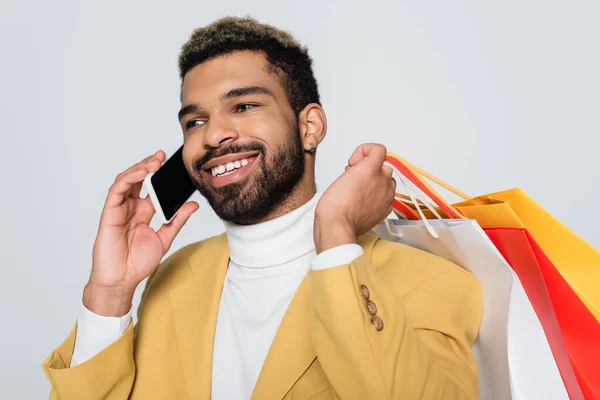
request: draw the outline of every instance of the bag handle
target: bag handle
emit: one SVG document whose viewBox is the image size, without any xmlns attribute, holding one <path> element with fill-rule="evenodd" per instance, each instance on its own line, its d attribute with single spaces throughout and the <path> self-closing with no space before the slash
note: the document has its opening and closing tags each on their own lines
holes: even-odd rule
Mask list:
<svg viewBox="0 0 600 400">
<path fill-rule="evenodd" d="M 393 201 L 393 205 L 394 211 L 398 217 L 401 217 L 405 219 L 412 220 L 418 220 L 419 218 L 415 213 L 415 211 L 401 201 L 395 198 Z M 400 196 L 398 195 L 400 194 L 396 193 L 396 197 Z"/>
<path fill-rule="evenodd" d="M 410 202 L 401 197 L 402 200 L 414 206 L 419 215 L 419 220 L 423 221 L 424 225 L 428 231 L 434 238 L 438 239 L 440 237 L 422 212 L 421 204 L 422 204 L 439 219 L 443 219 L 436 210 L 434 206 L 429 203 L 419 189 L 411 182 L 395 167 L 391 166 L 392 170 L 398 175 L 399 182 L 407 193 L 410 198 Z M 403 238 L 400 234 L 393 232 L 388 219 L 384 219 L 385 226 L 389 234 L 398 238 Z M 412 212 L 414 211 L 408 207 L 397 199 L 394 199 L 394 206 L 397 207 L 399 206 L 406 207 Z M 395 211 L 397 217 L 399 213 Z"/>
<path fill-rule="evenodd" d="M 416 166 L 408 161 L 393 153 L 388 152 L 387 155 L 388 157 L 392 157 L 396 159 L 411 169 L 417 174 L 423 176 L 421 177 L 426 178 L 435 183 L 441 187 L 460 197 L 465 200 L 470 200 L 472 197 L 457 189 L 452 186 L 439 178 L 431 174 Z"/>
<path fill-rule="evenodd" d="M 465 199 L 469 199 L 469 196 L 436 177 L 417 167 L 393 153 L 388 152 L 385 161 L 397 170 L 402 175 L 418 188 L 446 213 L 447 216 L 452 219 L 464 219 L 464 217 L 433 188 L 425 181 L 424 177 Z M 400 202 L 395 200 L 394 205 L 395 209 L 404 214 L 407 207 Z M 403 210 L 396 208 L 396 204 L 402 204 Z M 415 204 L 420 215 L 421 214 L 419 205 Z M 413 212 L 412 217 L 417 217 Z M 411 219 L 418 219 L 416 218 L 408 218 Z"/>
</svg>

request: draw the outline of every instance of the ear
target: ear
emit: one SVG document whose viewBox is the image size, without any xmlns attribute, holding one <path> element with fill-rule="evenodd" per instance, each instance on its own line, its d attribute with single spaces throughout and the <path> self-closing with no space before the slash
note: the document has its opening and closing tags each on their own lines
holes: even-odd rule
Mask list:
<svg viewBox="0 0 600 400">
<path fill-rule="evenodd" d="M 318 146 L 326 136 L 327 126 L 327 121 L 325 113 L 323 109 L 319 104 L 311 103 L 306 106 L 300 113 L 298 118 L 299 130 L 301 136 L 301 140 L 304 150 L 310 152 L 311 150 L 311 143 L 314 144 L 315 151 Z"/>
</svg>

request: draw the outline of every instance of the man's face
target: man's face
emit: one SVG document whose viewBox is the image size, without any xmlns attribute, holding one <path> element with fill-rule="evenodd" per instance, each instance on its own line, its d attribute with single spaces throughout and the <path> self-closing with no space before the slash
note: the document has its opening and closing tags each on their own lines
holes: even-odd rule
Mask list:
<svg viewBox="0 0 600 400">
<path fill-rule="evenodd" d="M 247 224 L 259 221 L 290 194 L 304 175 L 304 153 L 295 115 L 279 82 L 274 75 L 266 71 L 266 58 L 259 52 L 241 51 L 207 61 L 191 69 L 186 75 L 183 83 L 181 116 L 180 121 L 184 135 L 183 159 L 190 176 L 199 190 L 220 218 L 240 224 Z"/>
</svg>

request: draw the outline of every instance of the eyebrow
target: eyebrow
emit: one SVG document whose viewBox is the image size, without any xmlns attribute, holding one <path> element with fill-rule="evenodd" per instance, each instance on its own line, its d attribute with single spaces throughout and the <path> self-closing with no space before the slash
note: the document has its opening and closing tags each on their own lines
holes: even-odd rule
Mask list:
<svg viewBox="0 0 600 400">
<path fill-rule="evenodd" d="M 234 88 L 230 90 L 221 96 L 219 100 L 222 104 L 223 103 L 234 98 L 250 95 L 259 94 L 266 95 L 275 98 L 274 94 L 268 89 L 264 87 L 260 86 L 251 86 L 247 87 Z M 185 115 L 196 112 L 198 112 L 203 108 L 198 104 L 190 104 L 181 108 L 181 109 L 178 113 L 178 120 L 180 121 Z"/>
</svg>

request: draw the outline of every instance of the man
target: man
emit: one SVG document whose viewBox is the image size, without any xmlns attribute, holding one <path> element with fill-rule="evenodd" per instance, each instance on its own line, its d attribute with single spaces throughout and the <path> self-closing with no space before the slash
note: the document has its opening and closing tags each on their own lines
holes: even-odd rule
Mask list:
<svg viewBox="0 0 600 400">
<path fill-rule="evenodd" d="M 172 222 L 155 231 L 148 225 L 154 212 L 151 200 L 138 198 L 143 177 L 159 168 L 166 156 L 160 151 L 118 175 L 107 196 L 94 246 L 92 273 L 84 290 L 81 314 L 69 337 L 42 365 L 52 386 L 51 398 L 66 399 L 465 399 L 477 398 L 477 370 L 470 348 L 478 332 L 482 301 L 477 279 L 457 266 L 417 249 L 379 239 L 370 230 L 390 213 L 395 190 L 391 169 L 383 164 L 386 151 L 382 145 L 363 144 L 351 156 L 345 171 L 324 193 L 316 193 L 314 172 L 316 149 L 326 135 L 326 121 L 308 53 L 290 34 L 248 18 L 225 18 L 195 31 L 182 49 L 179 62 L 182 81 L 180 118 L 184 139 L 183 159 L 189 174 L 227 228 L 225 234 L 185 246 L 160 263 L 183 224 L 199 206 L 193 202 L 186 203 Z M 131 324 L 131 304 L 135 287 L 148 276 L 135 327 Z"/>
</svg>

